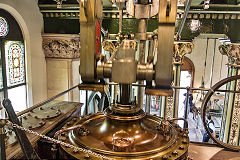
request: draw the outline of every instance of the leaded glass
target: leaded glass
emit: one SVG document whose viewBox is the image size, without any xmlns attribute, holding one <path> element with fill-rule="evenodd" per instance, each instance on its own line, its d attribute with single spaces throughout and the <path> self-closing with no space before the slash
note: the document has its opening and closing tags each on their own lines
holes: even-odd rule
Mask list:
<svg viewBox="0 0 240 160">
<path fill-rule="evenodd" d="M 25 71 L 24 52 L 24 46 L 22 42 L 18 41 L 7 41 L 5 44 L 5 50 L 6 66 L 7 78 L 7 82 L 8 86 L 11 86 L 23 83 L 25 82 Z"/>
<path fill-rule="evenodd" d="M 5 18 L 1 17 L 0 18 L 0 37 L 5 37 L 8 33 L 9 27 L 8 29 L 8 24 Z"/>
</svg>

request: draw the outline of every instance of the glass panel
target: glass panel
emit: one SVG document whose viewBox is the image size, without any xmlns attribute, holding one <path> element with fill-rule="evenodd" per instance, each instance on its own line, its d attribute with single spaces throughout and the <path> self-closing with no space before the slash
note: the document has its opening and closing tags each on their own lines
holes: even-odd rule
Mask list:
<svg viewBox="0 0 240 160">
<path fill-rule="evenodd" d="M 1 17 L 0 18 L 0 37 L 5 37 L 8 33 L 9 27 L 8 29 L 8 24 L 5 18 Z"/>
<path fill-rule="evenodd" d="M 7 82 L 8 86 L 12 86 L 26 82 L 25 81 L 25 70 L 24 51 L 24 46 L 22 42 L 18 41 L 7 41 L 5 44 L 5 50 L 6 64 Z"/>
<path fill-rule="evenodd" d="M 8 90 L 8 96 L 11 101 L 15 112 L 17 113 L 27 108 L 26 99 L 26 86 L 24 85 L 22 86 L 21 86 L 14 88 Z"/>
</svg>

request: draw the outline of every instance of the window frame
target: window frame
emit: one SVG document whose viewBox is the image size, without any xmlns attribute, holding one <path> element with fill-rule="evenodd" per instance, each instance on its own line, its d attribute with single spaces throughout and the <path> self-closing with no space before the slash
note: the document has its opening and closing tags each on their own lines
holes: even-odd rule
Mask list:
<svg viewBox="0 0 240 160">
<path fill-rule="evenodd" d="M 0 9 L 0 17 L 4 18 L 7 21 L 8 25 L 8 32 L 6 36 L 1 36 L 0 39 L 0 54 L 2 66 L 2 74 L 3 88 L 0 88 L 0 92 L 3 92 L 4 98 L 7 99 L 8 97 L 8 90 L 25 85 L 26 87 L 26 106 L 27 104 L 27 94 L 26 71 L 26 60 L 25 45 L 23 36 L 22 31 L 17 21 L 16 20 L 10 13 L 3 9 Z M 23 51 L 24 49 L 24 58 L 23 56 L 24 62 L 24 83 L 20 83 L 15 85 L 9 86 L 8 87 L 7 81 L 7 77 L 8 77 L 6 69 L 7 68 L 6 66 L 7 64 L 5 52 L 5 45 L 7 41 L 18 41 L 22 42 L 24 46 Z M 11 30 L 12 29 L 14 30 Z"/>
</svg>

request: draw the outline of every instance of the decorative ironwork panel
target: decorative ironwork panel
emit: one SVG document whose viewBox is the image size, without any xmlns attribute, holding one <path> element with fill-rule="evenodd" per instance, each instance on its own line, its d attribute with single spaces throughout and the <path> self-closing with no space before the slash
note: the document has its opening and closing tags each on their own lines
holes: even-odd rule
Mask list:
<svg viewBox="0 0 240 160">
<path fill-rule="evenodd" d="M 240 108 L 240 94 L 238 93 L 236 93 L 234 103 L 232 117 L 231 129 L 230 134 L 230 144 L 234 145 L 238 145 L 239 128 L 239 124 Z M 237 80 L 237 85 L 236 90 L 239 91 L 240 87 L 240 80 Z"/>
<path fill-rule="evenodd" d="M 9 29 L 8 24 L 5 18 L 1 17 L 0 18 L 0 37 L 5 37 L 8 33 Z"/>
<path fill-rule="evenodd" d="M 173 118 L 173 96 L 168 96 L 167 98 L 166 113 L 165 118 Z"/>
<path fill-rule="evenodd" d="M 24 45 L 22 42 L 18 41 L 7 41 L 5 44 L 5 54 L 6 64 L 7 82 L 8 86 L 13 86 L 18 84 L 25 83 L 25 66 L 24 49 Z"/>
</svg>

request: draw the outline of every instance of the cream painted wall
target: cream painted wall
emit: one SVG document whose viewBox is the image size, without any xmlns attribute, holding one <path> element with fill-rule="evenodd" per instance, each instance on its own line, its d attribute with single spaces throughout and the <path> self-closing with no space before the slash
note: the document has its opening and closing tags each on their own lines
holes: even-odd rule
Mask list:
<svg viewBox="0 0 240 160">
<path fill-rule="evenodd" d="M 205 74 L 205 78 L 204 82 L 205 84 L 205 88 L 209 88 L 210 87 L 211 79 L 211 72 L 212 72 L 212 85 L 216 84 L 219 81 L 225 78 L 227 78 L 228 68 L 226 65 L 228 63 L 228 59 L 227 56 L 222 56 L 222 54 L 220 53 L 218 48 L 221 44 L 217 38 L 216 43 L 215 56 L 213 59 L 214 47 L 214 39 L 209 39 L 208 47 L 207 52 L 207 56 Z M 191 59 L 195 67 L 194 86 L 195 87 L 200 87 L 201 85 L 202 76 L 204 72 L 204 67 L 206 52 L 207 43 L 207 39 L 205 38 L 200 38 L 196 37 L 193 41 L 194 47 L 193 51 L 191 54 L 187 55 L 186 56 Z M 212 62 L 213 62 L 214 65 L 212 66 Z M 213 73 L 212 71 L 212 67 L 213 67 Z"/>
<path fill-rule="evenodd" d="M 46 67 L 46 63 L 44 54 L 42 50 L 42 39 L 41 34 L 43 26 L 43 20 L 42 15 L 39 10 L 37 3 L 37 0 L 0 0 L 0 8 L 4 9 L 10 13 L 15 17 L 19 24 L 22 30 L 24 36 L 26 55 L 26 67 L 27 79 L 28 107 L 40 102 L 47 98 L 47 88 Z"/>
</svg>

